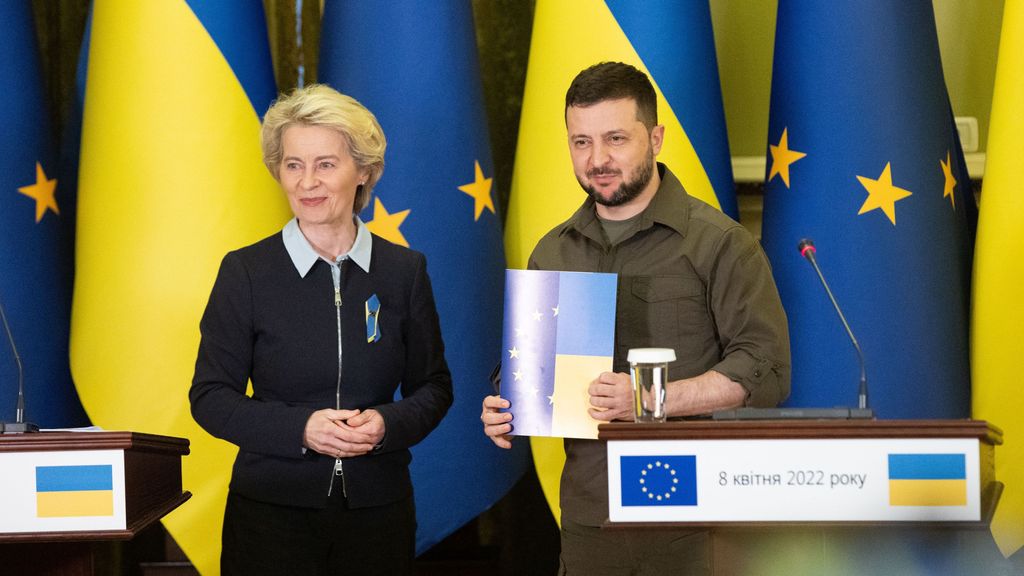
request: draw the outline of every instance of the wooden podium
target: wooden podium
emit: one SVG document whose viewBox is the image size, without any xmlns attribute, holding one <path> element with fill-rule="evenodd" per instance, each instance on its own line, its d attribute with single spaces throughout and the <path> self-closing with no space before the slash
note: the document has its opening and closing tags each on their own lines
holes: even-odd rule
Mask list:
<svg viewBox="0 0 1024 576">
<path fill-rule="evenodd" d="M 188 500 L 192 494 L 182 490 L 181 457 L 190 453 L 187 439 L 128 432 L 41 432 L 37 433 L 0 436 L 0 557 L 0 572 L 15 574 L 67 574 L 84 575 L 93 573 L 95 543 L 130 540 L 145 528 Z"/>
<path fill-rule="evenodd" d="M 934 550 L 951 550 L 944 566 L 960 566 L 984 547 L 993 547 L 987 529 L 1003 486 L 994 477 L 994 446 L 1002 443 L 1002 431 L 986 422 L 970 420 L 838 420 L 696 421 L 657 423 L 610 423 L 599 426 L 599 438 L 608 441 L 609 515 L 606 530 L 667 529 L 710 530 L 714 573 L 730 574 L 770 568 L 778 573 L 828 573 L 854 549 L 867 551 L 866 559 L 884 572 L 883 556 L 888 561 L 923 541 Z M 794 556 L 814 556 L 797 562 Z"/>
</svg>

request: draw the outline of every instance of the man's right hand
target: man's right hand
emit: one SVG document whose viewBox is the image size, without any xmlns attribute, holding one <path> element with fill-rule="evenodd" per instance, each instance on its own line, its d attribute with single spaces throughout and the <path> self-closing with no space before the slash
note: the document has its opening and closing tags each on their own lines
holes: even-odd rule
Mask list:
<svg viewBox="0 0 1024 576">
<path fill-rule="evenodd" d="M 511 422 L 513 418 L 511 413 L 498 411 L 510 408 L 510 403 L 498 395 L 484 397 L 482 408 L 481 419 L 484 428 L 484 432 L 498 447 L 510 449 L 512 445 L 510 433 L 512 429 Z"/>
</svg>

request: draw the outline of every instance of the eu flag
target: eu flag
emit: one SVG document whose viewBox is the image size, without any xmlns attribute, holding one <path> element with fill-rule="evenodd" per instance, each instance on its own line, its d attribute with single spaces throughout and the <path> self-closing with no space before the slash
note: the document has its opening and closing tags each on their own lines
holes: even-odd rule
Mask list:
<svg viewBox="0 0 1024 576">
<path fill-rule="evenodd" d="M 789 319 L 793 359 L 792 406 L 854 405 L 860 369 L 854 351 L 813 270 L 795 248 L 804 236 L 815 240 L 818 260 L 866 357 L 871 406 L 881 418 L 962 418 L 969 414 L 968 319 L 973 221 L 977 215 L 944 84 L 932 4 L 929 0 L 812 2 L 779 1 L 769 127 L 769 161 L 765 194 L 763 239 Z"/>
<path fill-rule="evenodd" d="M 73 263 L 74 210 L 72 193 L 60 181 L 39 68 L 38 49 L 30 1 L 18 0 L 0 3 L 0 18 L 5 30 L 0 36 L 0 80 L 6 100 L 0 110 L 0 124 L 4 136 L 0 140 L 0 304 L 4 305 L 23 366 L 26 401 L 25 419 L 43 427 L 81 426 L 88 422 L 71 381 L 68 359 L 68 345 Z M 5 333 L 0 328 L 0 421 L 14 421 L 18 384 L 18 369 Z"/>
<path fill-rule="evenodd" d="M 663 456 L 652 455 L 648 456 L 620 456 L 621 488 L 621 500 L 623 506 L 697 506 L 698 496 L 696 482 L 696 456 L 692 455 Z"/>
<path fill-rule="evenodd" d="M 321 80 L 362 102 L 376 115 L 388 139 L 386 170 L 363 217 L 372 233 L 422 252 L 427 256 L 455 391 L 455 402 L 441 426 L 413 450 L 412 472 L 418 516 L 417 553 L 422 552 L 495 503 L 516 482 L 528 460 L 527 445 L 519 444 L 510 452 L 499 450 L 482 433 L 479 421 L 480 401 L 493 391 L 488 379 L 501 343 L 501 312 L 504 259 L 501 246 L 500 218 L 495 210 L 492 168 L 478 66 L 473 19 L 469 0 L 451 1 L 404 3 L 327 2 L 324 9 L 319 66 Z"/>
</svg>

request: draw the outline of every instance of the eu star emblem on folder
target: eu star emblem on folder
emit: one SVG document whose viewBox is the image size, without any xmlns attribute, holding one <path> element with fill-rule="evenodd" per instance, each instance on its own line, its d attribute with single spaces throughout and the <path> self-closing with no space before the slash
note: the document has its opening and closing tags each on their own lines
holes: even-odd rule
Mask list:
<svg viewBox="0 0 1024 576">
<path fill-rule="evenodd" d="M 380 303 L 378 295 L 374 294 L 365 302 L 366 334 L 368 343 L 373 343 L 379 341 L 381 337 L 379 325 L 380 307 Z"/>
<path fill-rule="evenodd" d="M 522 270 L 506 270 L 506 280 L 501 381 L 501 395 L 509 401 L 514 416 L 512 435 L 596 438 L 598 421 L 589 416 L 590 401 L 588 386 L 602 372 L 611 371 L 614 343 L 617 278 L 616 274 Z"/>
</svg>

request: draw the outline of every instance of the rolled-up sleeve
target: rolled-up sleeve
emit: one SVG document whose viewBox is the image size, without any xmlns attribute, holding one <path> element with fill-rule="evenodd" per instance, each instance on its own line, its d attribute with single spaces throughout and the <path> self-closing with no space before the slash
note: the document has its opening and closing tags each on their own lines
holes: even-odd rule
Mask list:
<svg viewBox="0 0 1024 576">
<path fill-rule="evenodd" d="M 736 227 L 725 232 L 721 238 L 708 284 L 710 306 L 717 327 L 722 348 L 722 359 L 712 369 L 741 384 L 748 392 L 746 406 L 773 407 L 787 398 L 790 392 L 791 369 L 788 324 L 767 258 L 758 243 L 742 228 Z"/>
</svg>

